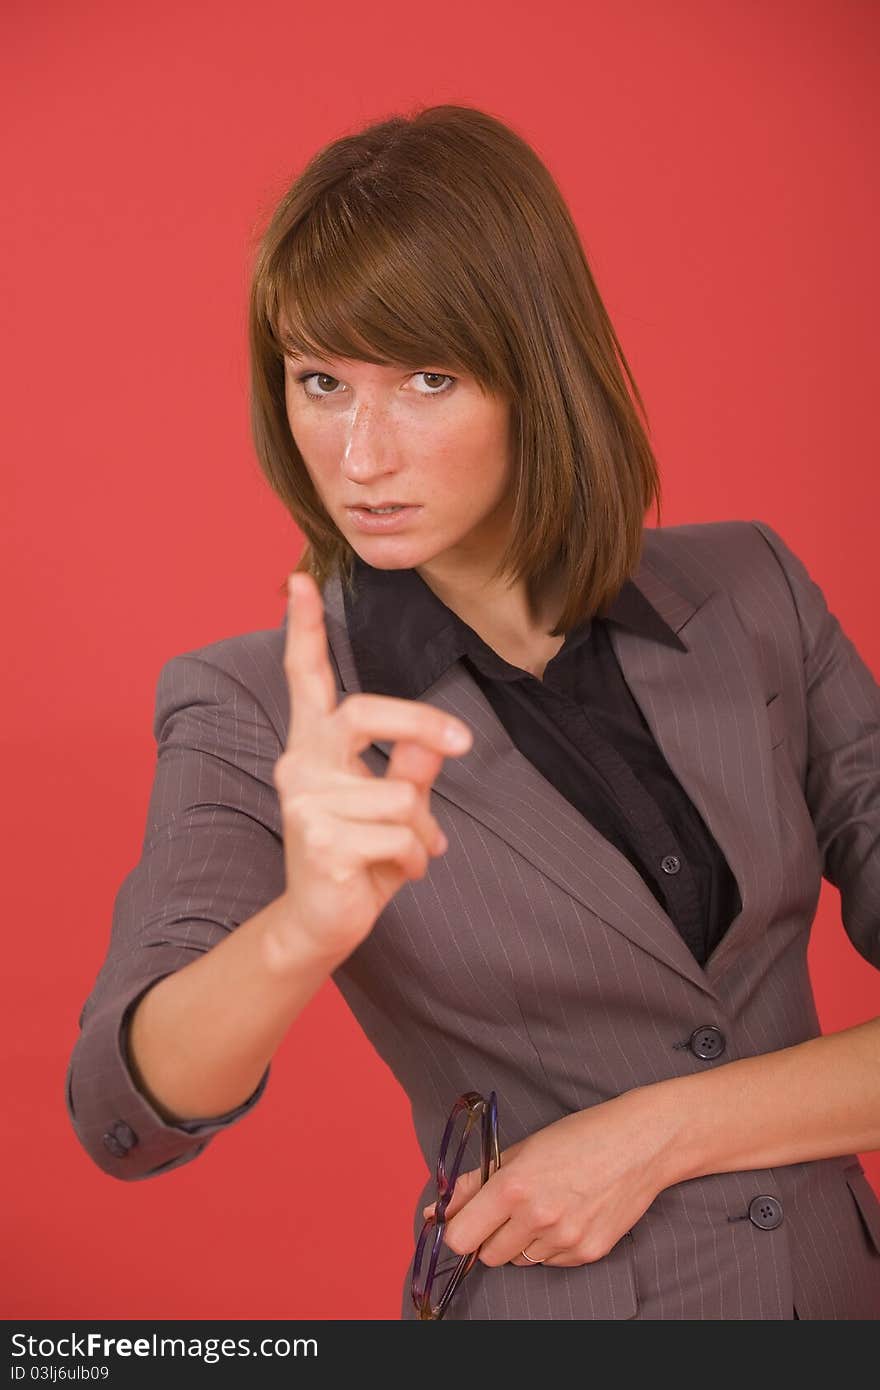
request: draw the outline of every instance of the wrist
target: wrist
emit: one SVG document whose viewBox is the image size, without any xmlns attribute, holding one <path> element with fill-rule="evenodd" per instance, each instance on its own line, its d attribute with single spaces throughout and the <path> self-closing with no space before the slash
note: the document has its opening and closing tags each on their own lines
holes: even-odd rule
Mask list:
<svg viewBox="0 0 880 1390">
<path fill-rule="evenodd" d="M 691 1157 L 687 1134 L 687 1114 L 686 1099 L 681 1094 L 677 1077 L 639 1087 L 631 1093 L 640 1111 L 638 1118 L 639 1131 L 650 1155 L 657 1193 L 688 1177 L 688 1164 Z"/>
<path fill-rule="evenodd" d="M 260 943 L 263 962 L 269 973 L 280 978 L 298 977 L 317 971 L 329 975 L 349 953 L 323 946 L 304 929 L 298 917 L 295 906 L 286 895 L 282 894 L 265 908 L 260 924 Z"/>
</svg>

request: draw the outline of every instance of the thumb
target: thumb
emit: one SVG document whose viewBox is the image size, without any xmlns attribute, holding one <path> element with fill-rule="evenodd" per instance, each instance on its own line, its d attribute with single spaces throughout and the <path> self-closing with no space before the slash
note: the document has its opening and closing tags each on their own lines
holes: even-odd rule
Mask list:
<svg viewBox="0 0 880 1390">
<path fill-rule="evenodd" d="M 446 1208 L 445 1216 L 447 1220 L 462 1208 L 471 1197 L 481 1188 L 481 1170 L 477 1168 L 460 1174 L 456 1181 L 451 1200 Z M 423 1208 L 422 1214 L 425 1219 L 436 1210 L 436 1201 Z"/>
</svg>

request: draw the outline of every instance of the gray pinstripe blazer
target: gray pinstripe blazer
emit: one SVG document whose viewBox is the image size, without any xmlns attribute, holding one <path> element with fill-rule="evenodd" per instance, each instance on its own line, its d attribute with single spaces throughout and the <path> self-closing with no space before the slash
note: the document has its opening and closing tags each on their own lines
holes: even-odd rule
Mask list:
<svg viewBox="0 0 880 1390">
<path fill-rule="evenodd" d="M 703 969 L 637 872 L 519 752 L 459 660 L 421 698 L 466 720 L 475 735 L 470 753 L 446 762 L 433 787 L 433 808 L 451 844 L 423 880 L 403 885 L 366 940 L 332 976 L 355 1016 L 412 1101 L 413 1126 L 430 1172 L 451 1103 L 463 1089 L 497 1090 L 502 1148 L 561 1117 L 632 1088 L 792 1045 L 820 1033 L 805 955 L 823 876 L 839 888 L 843 923 L 855 950 L 880 969 L 880 689 L 804 566 L 769 525 L 735 521 L 647 529 L 636 584 L 686 644 L 684 652 L 612 625 L 612 640 L 626 680 L 668 762 L 721 846 L 738 881 L 743 907 Z M 154 727 L 158 757 L 141 857 L 116 894 L 109 951 L 84 1007 L 67 1074 L 67 1105 L 76 1134 L 95 1164 L 122 1181 L 147 1178 L 194 1159 L 218 1131 L 241 1118 L 263 1095 L 270 1069 L 244 1106 L 214 1120 L 166 1124 L 132 1082 L 124 1050 L 125 1013 L 151 984 L 190 961 L 284 891 L 280 809 L 271 773 L 285 743 L 290 703 L 282 663 L 286 618 L 279 627 L 224 639 L 167 661 L 159 676 Z M 449 1319 L 787 1319 L 880 1319 L 880 1204 L 854 1154 L 774 1168 L 709 1175 L 669 1187 L 603 1259 L 574 1268 L 475 1265 L 450 1306 Z M 341 696 L 359 689 L 338 578 L 324 588 L 327 628 Z M 719 1027 L 727 1046 L 716 1060 L 701 1059 L 688 1043 L 695 1028 Z M 754 1198 L 775 1197 L 783 1220 L 766 1230 Z M 361 756 L 381 776 L 392 745 L 378 740 Z M 433 1192 L 430 1179 L 414 1203 L 413 1238 Z M 401 1316 L 414 1318 L 405 1271 Z"/>
</svg>

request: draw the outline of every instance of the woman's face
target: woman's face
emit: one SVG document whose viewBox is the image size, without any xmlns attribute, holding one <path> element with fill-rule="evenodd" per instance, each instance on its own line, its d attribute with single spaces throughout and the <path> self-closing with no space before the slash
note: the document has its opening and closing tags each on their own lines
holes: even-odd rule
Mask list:
<svg viewBox="0 0 880 1390">
<path fill-rule="evenodd" d="M 440 578 L 473 577 L 492 568 L 506 541 L 509 524 L 509 406 L 506 399 L 483 394 L 475 380 L 460 373 L 444 373 L 442 363 L 429 363 L 419 371 L 349 359 L 327 360 L 306 355 L 285 359 L 285 388 L 287 415 L 292 435 L 323 504 L 336 526 L 366 563 L 386 569 L 425 567 Z M 400 501 L 410 506 L 388 532 L 365 530 L 351 508 L 387 504 Z"/>
</svg>

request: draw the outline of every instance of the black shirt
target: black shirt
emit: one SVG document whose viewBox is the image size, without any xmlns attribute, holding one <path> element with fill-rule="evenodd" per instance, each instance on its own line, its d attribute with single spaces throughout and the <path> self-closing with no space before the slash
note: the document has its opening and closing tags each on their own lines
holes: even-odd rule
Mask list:
<svg viewBox="0 0 880 1390">
<path fill-rule="evenodd" d="M 506 661 L 436 595 L 414 569 L 378 570 L 354 555 L 355 598 L 343 589 L 347 624 L 362 690 L 416 700 L 460 657 L 520 752 L 632 863 L 702 966 L 742 906 L 737 883 L 725 858 L 700 815 L 670 769 L 624 679 L 607 628 L 614 621 L 651 640 L 686 648 L 635 584 L 628 580 L 602 617 L 587 618 L 566 634 L 563 646 L 547 664 L 542 679 Z"/>
</svg>

